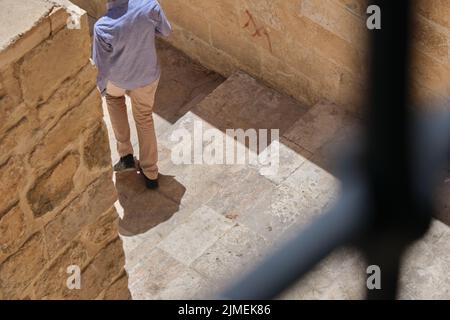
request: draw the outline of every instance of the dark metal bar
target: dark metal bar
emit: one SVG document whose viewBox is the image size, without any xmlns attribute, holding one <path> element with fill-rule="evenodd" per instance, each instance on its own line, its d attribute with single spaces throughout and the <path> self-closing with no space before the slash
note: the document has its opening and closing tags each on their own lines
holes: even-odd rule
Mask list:
<svg viewBox="0 0 450 320">
<path fill-rule="evenodd" d="M 382 29 L 371 31 L 371 84 L 368 103 L 367 126 L 367 158 L 365 162 L 367 166 L 368 185 L 371 194 L 373 206 L 369 212 L 373 217 L 373 222 L 361 246 L 367 257 L 369 265 L 376 265 L 381 268 L 382 290 L 368 290 L 367 297 L 371 299 L 395 299 L 397 292 L 397 284 L 400 260 L 405 249 L 416 239 L 422 236 L 428 228 L 431 220 L 431 210 L 428 199 L 421 198 L 415 187 L 418 183 L 413 160 L 415 153 L 415 141 L 413 131 L 413 114 L 410 99 L 410 80 L 411 60 L 410 53 L 412 0 L 377 0 L 368 2 L 380 6 L 382 14 Z"/>
<path fill-rule="evenodd" d="M 442 182 L 443 174 L 450 163 L 450 100 L 446 105 L 440 107 L 446 111 L 440 112 L 436 111 L 421 115 L 422 121 L 418 122 L 415 129 L 417 145 L 416 153 L 414 156 L 417 178 L 421 183 L 417 185 L 417 193 L 424 195 L 432 196 L 429 190 L 434 190 L 438 184 Z M 432 197 L 429 201 L 433 201 Z"/>
<path fill-rule="evenodd" d="M 368 265 L 375 265 L 379 267 L 381 271 L 381 289 L 371 289 L 367 288 L 367 300 L 392 300 L 396 299 L 398 292 L 398 284 L 402 252 L 401 248 L 396 248 L 384 247 L 384 251 L 381 243 L 377 250 L 371 251 L 368 255 Z"/>
</svg>

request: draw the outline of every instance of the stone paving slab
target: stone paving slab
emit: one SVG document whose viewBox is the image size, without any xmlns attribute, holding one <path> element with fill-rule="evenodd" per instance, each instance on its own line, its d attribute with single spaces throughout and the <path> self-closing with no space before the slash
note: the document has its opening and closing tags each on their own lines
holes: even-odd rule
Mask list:
<svg viewBox="0 0 450 320">
<path fill-rule="evenodd" d="M 129 286 L 134 289 L 131 292 L 134 299 L 156 299 L 161 298 L 160 296 L 161 292 L 170 287 L 171 282 L 178 277 L 178 275 L 188 268 L 167 253 L 158 248 L 150 249 L 150 253 L 139 262 L 139 266 L 134 269 L 134 272 L 129 273 Z"/>
<path fill-rule="evenodd" d="M 326 143 L 333 139 L 340 129 L 353 125 L 355 120 L 344 109 L 336 105 L 329 103 L 323 102 L 318 104 L 297 121 L 284 136 L 287 139 L 306 149 L 310 152 L 314 153 Z"/>
<path fill-rule="evenodd" d="M 278 129 L 281 137 L 300 117 L 306 113 L 307 108 L 288 96 L 279 93 L 261 84 L 246 74 L 241 72 L 237 72 L 229 78 L 193 109 L 193 112 L 202 118 L 221 130 L 232 128 L 250 129 Z"/>
<path fill-rule="evenodd" d="M 208 247 L 226 233 L 233 225 L 233 221 L 215 212 L 210 207 L 202 206 L 190 215 L 189 220 L 175 228 L 163 241 L 158 244 L 159 248 L 167 252 L 179 261 L 188 266 L 196 259 L 201 256 Z"/>
<path fill-rule="evenodd" d="M 244 214 L 237 216 L 236 220 L 262 236 L 271 243 L 275 243 L 283 240 L 288 236 L 288 232 L 299 225 L 303 226 L 309 223 L 323 211 L 327 200 L 325 196 L 314 201 L 306 198 L 299 190 L 288 187 L 285 183 L 273 189 L 263 197 L 260 197 L 255 205 Z"/>
<path fill-rule="evenodd" d="M 208 278 L 215 289 L 220 289 L 228 285 L 235 279 L 244 272 L 249 270 L 259 261 L 264 257 L 264 253 L 268 248 L 268 244 L 263 237 L 244 226 L 237 224 L 230 231 L 225 234 L 217 241 L 208 248 L 202 256 L 195 260 L 192 265 L 193 269 Z"/>
<path fill-rule="evenodd" d="M 162 174 L 160 190 L 151 192 L 142 189 L 138 176 L 116 177 L 116 184 L 122 180 L 129 190 L 121 190 L 123 198 L 135 207 L 134 224 L 146 226 L 133 234 L 122 234 L 126 256 L 126 267 L 130 280 L 129 287 L 134 299 L 183 299 L 208 298 L 251 268 L 266 255 L 302 229 L 331 206 L 338 195 L 340 182 L 322 166 L 328 161 L 328 150 L 351 134 L 345 129 L 353 125 L 348 115 L 323 103 L 305 112 L 285 97 L 281 97 L 247 76 L 239 73 L 222 84 L 197 105 L 197 94 L 185 96 L 191 98 L 161 116 L 155 113 L 155 121 L 158 127 L 160 168 Z M 201 121 L 205 129 L 214 129 L 226 140 L 225 128 L 273 128 L 281 124 L 284 137 L 280 138 L 280 171 L 273 177 L 262 176 L 259 165 L 240 165 L 174 164 L 171 158 L 174 143 L 169 137 L 179 129 L 193 130 L 195 120 Z M 417 243 L 407 256 L 402 279 L 402 298 L 409 299 L 430 298 L 449 298 L 450 242 L 450 228 L 435 220 L 428 236 Z M 364 261 L 358 253 L 351 249 L 341 249 L 328 257 L 305 278 L 283 295 L 281 299 L 363 299 L 365 278 Z M 171 72 L 172 79 L 165 78 L 161 81 L 188 81 Z M 277 104 L 274 111 L 271 104 L 264 101 Z"/>
<path fill-rule="evenodd" d="M 435 220 L 426 236 L 411 247 L 405 256 L 400 279 L 400 294 L 399 298 L 408 300 L 425 299 L 448 300 L 450 296 L 450 265 L 448 249 L 450 242 L 450 231 L 448 227 L 439 221 Z M 285 294 L 282 298 L 287 299 L 363 299 L 365 295 L 365 283 L 366 277 L 364 260 L 358 252 L 350 249 L 340 249 L 331 255 L 320 264 L 308 275 Z"/>
</svg>

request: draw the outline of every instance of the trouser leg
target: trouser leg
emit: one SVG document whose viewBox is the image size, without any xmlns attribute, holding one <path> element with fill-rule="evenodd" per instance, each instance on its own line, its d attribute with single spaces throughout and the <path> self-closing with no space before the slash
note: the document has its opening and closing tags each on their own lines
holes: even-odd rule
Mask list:
<svg viewBox="0 0 450 320">
<path fill-rule="evenodd" d="M 133 115 L 135 120 L 139 144 L 139 159 L 141 168 L 146 177 L 152 180 L 158 178 L 158 168 L 157 164 L 158 158 L 157 142 L 153 118 L 153 108 L 156 90 L 158 85 L 158 81 L 156 81 L 151 84 L 143 87 L 132 90 L 128 93 L 131 99 Z"/>
<path fill-rule="evenodd" d="M 120 157 L 122 157 L 129 154 L 133 154 L 133 150 L 130 138 L 130 127 L 129 127 L 127 111 L 125 100 L 125 91 L 112 85 L 108 84 L 107 92 L 106 97 L 106 101 L 111 122 L 114 133 L 117 143 L 117 150 Z"/>
</svg>

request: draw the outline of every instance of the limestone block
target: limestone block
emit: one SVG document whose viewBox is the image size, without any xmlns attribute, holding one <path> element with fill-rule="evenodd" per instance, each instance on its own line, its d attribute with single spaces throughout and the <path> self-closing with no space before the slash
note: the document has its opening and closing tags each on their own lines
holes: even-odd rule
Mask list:
<svg viewBox="0 0 450 320">
<path fill-rule="evenodd" d="M 267 54 L 262 54 L 262 76 L 265 81 L 274 87 L 278 87 L 282 88 L 281 90 L 287 94 L 292 96 L 305 105 L 313 105 L 323 98 L 324 92 L 318 91 L 319 84 L 315 81 L 288 65 L 286 63 L 284 59 L 279 59 Z"/>
<path fill-rule="evenodd" d="M 31 162 L 34 167 L 39 169 L 46 166 L 54 160 L 57 155 L 67 148 L 71 141 L 75 140 L 84 130 L 90 127 L 102 117 L 101 100 L 98 92 L 95 88 L 83 101 L 80 106 L 78 106 L 72 109 L 66 114 L 60 120 L 44 138 L 42 142 L 35 149 L 31 156 Z"/>
<path fill-rule="evenodd" d="M 180 5 L 180 1 L 165 1 L 162 5 L 170 22 L 174 23 L 183 28 L 190 30 L 193 34 L 209 44 L 210 40 L 209 21 L 203 16 L 202 12 L 198 8 L 194 6 L 190 6 Z M 195 19 L 191 18 L 195 16 Z"/>
<path fill-rule="evenodd" d="M 24 116 L 24 112 L 23 108 L 18 107 L 22 100 L 22 95 L 19 81 L 17 78 L 15 70 L 16 66 L 13 64 L 7 66 L 0 71 L 0 83 L 1 87 L 0 92 L 0 115 L 2 119 L 6 119 L 0 125 L 0 131 L 2 133 L 12 125 L 13 125 Z"/>
<path fill-rule="evenodd" d="M 35 124 L 31 121 L 24 117 L 20 122 L 6 132 L 3 137 L 0 137 L 0 149 L 2 150 L 2 154 L 0 154 L 0 164 L 2 164 L 14 153 L 19 154 L 23 154 L 33 147 L 34 138 L 36 137 L 35 132 Z"/>
<path fill-rule="evenodd" d="M 89 63 L 77 74 L 75 76 L 64 81 L 54 94 L 43 104 L 38 107 L 38 117 L 42 127 L 46 127 L 53 126 L 58 119 L 71 108 L 79 105 L 94 89 L 96 85 L 96 69 Z"/>
<path fill-rule="evenodd" d="M 5 211 L 9 209 L 18 199 L 18 195 L 19 191 L 23 188 L 23 184 L 26 179 L 26 172 L 23 161 L 21 157 L 11 157 L 7 162 L 0 167 L 0 194 L 2 195 L 0 198 L 0 213 Z"/>
<path fill-rule="evenodd" d="M 87 23 L 86 15 L 81 18 L 81 29 L 63 29 L 38 47 L 26 55 L 20 69 L 20 75 L 25 102 L 31 106 L 44 103 L 66 78 L 74 74 L 84 66 L 88 60 L 90 55 L 90 40 Z"/>
<path fill-rule="evenodd" d="M 434 22 L 446 28 L 450 28 L 450 6 L 448 5 L 448 1 L 444 0 L 420 0 L 415 2 L 416 8 L 420 14 Z"/>
<path fill-rule="evenodd" d="M 82 243 L 75 241 L 68 246 L 61 255 L 54 259 L 51 263 L 33 283 L 34 299 L 57 299 L 68 298 L 70 299 L 79 294 L 79 290 L 69 290 L 66 285 L 67 279 L 71 275 L 67 273 L 67 268 L 70 266 L 77 266 L 81 269 L 89 262 L 89 256 L 86 248 Z M 83 277 L 81 280 L 81 284 L 83 287 Z"/>
<path fill-rule="evenodd" d="M 364 50 L 366 45 L 367 35 L 366 21 L 358 17 L 344 9 L 336 2 L 327 0 L 302 0 L 302 15 L 313 21 L 324 28 L 349 42 L 359 49 Z"/>
<path fill-rule="evenodd" d="M 57 7 L 53 8 L 49 15 L 49 17 L 51 25 L 51 32 L 54 33 L 58 32 L 60 30 L 66 25 L 69 20 L 70 15 L 66 8 L 62 7 Z"/>
<path fill-rule="evenodd" d="M 257 46 L 253 43 L 248 41 L 241 32 L 231 28 L 227 28 L 218 23 L 213 22 L 210 24 L 211 32 L 211 42 L 214 47 L 231 55 L 237 60 L 240 67 L 245 71 L 255 75 L 260 75 L 261 63 L 260 54 Z"/>
<path fill-rule="evenodd" d="M 448 30 L 437 28 L 433 22 L 423 18 L 419 15 L 416 15 L 414 21 L 414 31 L 413 36 L 416 43 L 414 44 L 424 52 L 450 66 L 450 35 Z"/>
<path fill-rule="evenodd" d="M 35 184 L 27 194 L 27 198 L 36 217 L 42 216 L 58 207 L 59 204 L 67 197 L 74 187 L 73 178 L 79 164 L 79 156 L 76 154 L 69 154 L 63 158 L 63 160 L 54 167 L 47 171 L 43 176 L 39 177 Z"/>
<path fill-rule="evenodd" d="M 283 6 L 280 4 L 284 1 L 274 0 L 247 0 L 243 1 L 238 1 L 240 11 L 247 14 L 243 16 L 251 16 L 256 24 L 255 28 L 257 29 L 263 26 L 267 26 L 277 30 L 282 30 L 284 21 L 281 20 L 279 7 Z M 300 8 L 300 4 L 296 0 L 294 3 Z M 241 27 L 245 25 L 245 22 L 241 21 Z M 293 14 L 295 11 L 290 13 Z M 245 13 L 247 12 L 250 14 Z"/>
<path fill-rule="evenodd" d="M 82 194 L 76 198 L 66 207 L 51 221 L 44 227 L 45 235 L 48 251 L 50 256 L 54 256 L 57 252 L 76 236 L 85 227 L 95 222 L 100 215 L 111 207 L 116 198 L 116 193 L 113 184 L 109 175 L 103 175 Z"/>
<path fill-rule="evenodd" d="M 237 61 L 228 54 L 212 46 L 208 43 L 203 41 L 188 31 L 172 23 L 173 31 L 171 35 L 167 40 L 169 42 L 175 47 L 181 50 L 195 60 L 200 61 L 202 65 L 206 66 L 208 68 L 217 72 L 226 77 L 237 71 Z"/>
<path fill-rule="evenodd" d="M 226 27 L 236 28 L 239 24 L 238 7 L 237 3 L 240 1 L 232 0 L 198 0 L 196 1 L 190 1 L 190 7 L 195 10 L 201 13 L 210 21 L 214 21 L 221 24 Z M 172 8 L 168 7 L 169 3 L 175 2 L 172 0 L 167 1 L 163 1 L 163 5 L 164 9 L 171 13 Z M 178 1 L 178 7 L 183 7 L 185 1 L 181 0 L 182 1 Z"/>
<path fill-rule="evenodd" d="M 425 54 L 418 50 L 413 50 L 413 57 L 415 62 L 412 69 L 412 73 L 414 77 L 415 81 L 419 82 L 422 89 L 427 88 L 445 97 L 449 97 L 450 93 L 450 67 L 441 64 L 434 59 Z"/>
<path fill-rule="evenodd" d="M 103 246 L 107 243 L 113 240 L 118 234 L 118 216 L 116 211 L 114 207 L 113 207 L 105 213 L 93 223 L 83 230 L 81 237 L 82 241 L 98 246 Z"/>
<path fill-rule="evenodd" d="M 412 81 L 412 101 L 420 108 L 426 110 L 434 109 L 439 110 L 444 110 L 449 104 L 449 98 L 429 88 L 425 87 L 417 81 Z"/>
<path fill-rule="evenodd" d="M 100 251 L 98 255 L 94 257 L 92 262 L 84 269 L 81 275 L 81 290 L 74 290 L 77 292 L 72 292 L 70 298 L 75 299 L 81 298 L 84 299 L 93 299 L 99 296 L 101 292 L 108 288 L 112 282 L 121 276 L 123 271 L 123 267 L 125 263 L 125 259 L 122 246 L 122 241 L 117 236 L 117 238 Z M 128 293 L 126 287 L 118 287 L 123 290 L 122 293 L 124 294 Z"/>
<path fill-rule="evenodd" d="M 353 13 L 358 16 L 363 17 L 366 15 L 367 3 L 365 0 L 337 0 L 337 2 L 344 6 L 345 9 Z"/>
<path fill-rule="evenodd" d="M 334 33 L 321 27 L 321 26 L 306 18 L 300 19 L 302 32 L 297 33 L 298 37 L 296 41 L 300 41 L 304 45 L 317 49 L 322 55 L 324 55 L 339 65 L 343 65 L 353 72 L 359 73 L 364 70 L 364 54 L 348 42 L 338 36 Z"/>
<path fill-rule="evenodd" d="M 288 35 L 284 35 L 273 30 L 270 34 L 273 34 L 272 40 L 273 48 L 271 53 L 267 51 L 262 62 L 263 70 L 274 69 L 271 73 L 289 73 L 285 71 L 286 67 L 279 66 L 279 62 L 274 66 L 270 66 L 275 57 L 284 64 L 287 62 L 294 75 L 299 74 L 303 75 L 312 82 L 314 82 L 319 94 L 323 97 L 327 97 L 333 101 L 338 95 L 339 83 L 341 76 L 341 69 L 339 65 L 324 55 L 319 54 L 314 48 L 303 43 Z M 295 91 L 301 92 L 303 87 L 308 91 L 302 95 L 305 97 L 313 93 L 315 89 L 309 88 L 306 83 Z M 275 76 L 268 72 L 264 72 L 262 77 L 270 79 Z M 289 84 L 278 82 L 285 87 L 289 87 Z M 290 45 L 285 45 L 287 40 Z M 286 61 L 286 57 L 290 57 L 288 61 Z"/>
<path fill-rule="evenodd" d="M 85 138 L 83 149 L 83 158 L 84 162 L 88 169 L 99 168 L 103 168 L 111 166 L 110 150 L 109 146 L 108 133 L 106 130 L 106 126 L 103 122 L 99 122 L 92 130 L 90 130 Z"/>
<path fill-rule="evenodd" d="M 23 241 L 26 234 L 26 229 L 24 213 L 19 206 L 16 206 L 0 218 L 0 261 L 4 260 L 6 256 L 12 253 L 19 248 L 20 245 Z"/>
<path fill-rule="evenodd" d="M 44 266 L 46 259 L 43 236 L 41 233 L 36 233 L 26 242 L 18 252 L 8 258 L 4 263 L 0 265 L 0 287 L 6 299 L 16 299 L 20 297 L 24 289 L 29 286 L 31 281 Z"/>
<path fill-rule="evenodd" d="M 264 1 L 254 0 L 246 0 L 244 1 L 237 1 L 238 10 L 240 15 L 240 27 L 255 39 L 260 39 L 262 43 L 273 39 L 272 35 L 270 35 L 270 30 L 275 30 L 284 34 L 288 34 L 292 35 L 297 33 L 301 29 L 298 29 L 298 25 L 301 15 L 302 0 L 293 0 L 289 1 L 279 0 Z M 269 37 L 265 36 L 265 31 L 269 31 Z"/>
<path fill-rule="evenodd" d="M 131 299 L 131 295 L 128 289 L 128 278 L 126 274 L 124 273 L 121 277 L 114 282 L 106 291 L 104 295 L 104 299 L 107 300 L 129 300 Z"/>
</svg>

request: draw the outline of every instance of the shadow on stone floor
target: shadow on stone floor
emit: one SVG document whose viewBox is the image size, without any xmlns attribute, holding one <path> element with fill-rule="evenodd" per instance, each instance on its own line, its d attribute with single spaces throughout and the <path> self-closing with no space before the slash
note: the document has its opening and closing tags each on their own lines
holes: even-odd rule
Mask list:
<svg viewBox="0 0 450 320">
<path fill-rule="evenodd" d="M 119 222 L 119 232 L 123 237 L 132 236 L 144 233 L 162 223 L 170 219 L 179 209 L 181 200 L 186 190 L 187 189 L 172 176 L 160 175 L 160 188 L 157 190 L 148 190 L 145 186 L 142 176 L 137 172 L 123 172 L 116 174 L 116 186 L 119 202 L 123 209 L 123 215 Z"/>
<path fill-rule="evenodd" d="M 156 44 L 158 52 L 158 57 L 162 67 L 162 72 L 155 98 L 154 112 L 167 121 L 172 124 L 178 120 L 200 101 L 201 101 L 216 88 L 226 80 L 217 73 L 207 69 L 195 62 L 183 53 L 170 45 L 160 40 L 156 40 Z"/>
</svg>

